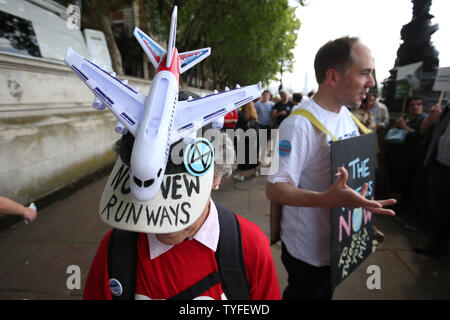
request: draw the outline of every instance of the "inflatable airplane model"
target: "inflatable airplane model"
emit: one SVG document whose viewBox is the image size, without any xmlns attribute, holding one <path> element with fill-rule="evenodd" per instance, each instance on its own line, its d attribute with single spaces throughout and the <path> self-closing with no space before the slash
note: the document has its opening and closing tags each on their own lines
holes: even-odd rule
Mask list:
<svg viewBox="0 0 450 320">
<path fill-rule="evenodd" d="M 140 201 L 147 201 L 153 198 L 159 190 L 169 155 L 169 149 L 171 144 L 183 138 L 186 143 L 193 143 L 198 129 L 212 122 L 214 128 L 222 128 L 225 115 L 231 111 L 260 96 L 261 84 L 244 87 L 237 85 L 235 89 L 225 88 L 224 92 L 213 94 L 196 99 L 189 98 L 185 101 L 178 101 L 179 75 L 207 57 L 210 53 L 210 48 L 200 49 L 179 54 L 175 46 L 177 15 L 177 6 L 173 10 L 167 52 L 138 28 L 134 29 L 134 34 L 138 41 L 157 71 L 147 97 L 128 86 L 126 80 L 122 81 L 116 78 L 114 73 L 110 74 L 92 62 L 76 53 L 69 46 L 64 61 L 93 92 L 95 96 L 93 107 L 99 111 L 107 107 L 118 120 L 116 131 L 123 134 L 129 131 L 135 138 L 131 159 L 131 174 L 130 185 L 133 196 Z"/>
</svg>

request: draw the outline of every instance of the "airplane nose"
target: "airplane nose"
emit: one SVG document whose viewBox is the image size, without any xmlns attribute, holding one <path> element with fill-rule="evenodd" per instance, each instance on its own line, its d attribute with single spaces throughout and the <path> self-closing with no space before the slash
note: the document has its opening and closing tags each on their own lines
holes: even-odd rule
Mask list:
<svg viewBox="0 0 450 320">
<path fill-rule="evenodd" d="M 142 183 L 142 180 L 141 180 L 135 176 L 133 176 L 133 180 L 138 187 L 142 187 L 142 185 L 146 188 L 150 187 L 154 182 L 156 180 L 152 179 L 146 180 Z"/>
<path fill-rule="evenodd" d="M 133 179 L 136 185 L 140 187 L 142 187 L 142 181 L 135 176 L 133 176 Z"/>
<path fill-rule="evenodd" d="M 147 188 L 151 186 L 154 182 L 154 179 L 150 179 L 145 181 L 144 182 L 144 187 Z"/>
</svg>

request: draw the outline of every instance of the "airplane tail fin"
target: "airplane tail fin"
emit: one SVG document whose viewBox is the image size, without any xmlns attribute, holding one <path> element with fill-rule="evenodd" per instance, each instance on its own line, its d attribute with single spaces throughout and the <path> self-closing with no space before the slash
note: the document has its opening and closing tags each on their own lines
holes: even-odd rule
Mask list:
<svg viewBox="0 0 450 320">
<path fill-rule="evenodd" d="M 206 48 L 185 52 L 179 54 L 180 66 L 180 73 L 182 73 L 189 69 L 210 55 L 211 51 L 210 47 Z"/>
<path fill-rule="evenodd" d="M 172 14 L 171 21 L 170 31 L 167 49 L 168 50 L 167 52 L 166 67 L 169 68 L 171 64 L 175 48 L 176 35 L 177 17 L 177 6 L 174 6 L 174 9 Z"/>
<path fill-rule="evenodd" d="M 159 44 L 154 41 L 147 35 L 141 30 L 136 26 L 134 30 L 134 35 L 144 51 L 155 68 L 156 69 L 158 68 L 161 61 L 166 52 Z"/>
<path fill-rule="evenodd" d="M 134 30 L 134 35 L 151 62 L 157 70 L 166 52 L 162 47 L 136 26 Z M 210 55 L 211 47 L 180 53 L 179 56 L 180 73 L 184 72 L 192 67 Z M 175 49 L 177 19 L 177 6 L 175 6 L 172 14 L 170 32 L 167 49 L 166 67 L 169 68 L 172 62 Z"/>
</svg>

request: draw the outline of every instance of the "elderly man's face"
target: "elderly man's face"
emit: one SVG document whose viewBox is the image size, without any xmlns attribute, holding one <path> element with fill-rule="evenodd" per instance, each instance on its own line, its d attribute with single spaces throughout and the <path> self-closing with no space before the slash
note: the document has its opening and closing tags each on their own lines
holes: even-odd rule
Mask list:
<svg viewBox="0 0 450 320">
<path fill-rule="evenodd" d="M 155 234 L 156 238 L 162 243 L 168 245 L 175 245 L 180 243 L 187 239 L 192 238 L 203 224 L 209 213 L 210 200 L 200 216 L 195 223 L 187 228 L 177 232 L 169 233 Z"/>
<path fill-rule="evenodd" d="M 337 85 L 337 93 L 342 104 L 354 108 L 361 105 L 361 101 L 365 99 L 368 89 L 375 86 L 375 82 L 372 76 L 372 72 L 374 68 L 373 59 L 370 51 L 367 47 L 357 41 L 353 46 L 352 51 L 353 63 L 344 74 L 340 74 L 341 76 Z"/>
</svg>

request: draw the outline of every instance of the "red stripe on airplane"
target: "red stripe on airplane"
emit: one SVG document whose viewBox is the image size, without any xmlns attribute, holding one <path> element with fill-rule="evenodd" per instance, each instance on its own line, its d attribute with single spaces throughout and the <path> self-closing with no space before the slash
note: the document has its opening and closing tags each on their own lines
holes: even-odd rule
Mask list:
<svg viewBox="0 0 450 320">
<path fill-rule="evenodd" d="M 170 67 L 168 68 L 167 69 L 166 64 L 167 56 L 168 52 L 160 64 L 158 68 L 157 72 L 164 70 L 168 71 L 174 74 L 176 78 L 177 82 L 178 85 L 179 81 L 179 57 L 177 48 L 174 48 L 174 51 Z"/>
</svg>

